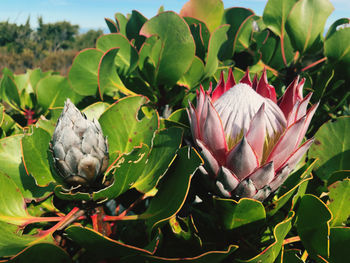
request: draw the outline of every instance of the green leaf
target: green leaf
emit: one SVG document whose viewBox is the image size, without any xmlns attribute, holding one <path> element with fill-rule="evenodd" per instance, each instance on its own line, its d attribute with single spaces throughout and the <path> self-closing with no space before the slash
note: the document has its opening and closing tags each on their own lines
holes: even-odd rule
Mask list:
<svg viewBox="0 0 350 263">
<path fill-rule="evenodd" d="M 90 105 L 83 110 L 82 111 L 86 116 L 89 120 L 93 120 L 94 118 L 98 120 L 105 110 L 110 106 L 108 103 L 104 102 L 97 102 L 95 103 Z"/>
<path fill-rule="evenodd" d="M 200 58 L 203 62 L 205 60 L 205 56 L 208 48 L 210 33 L 205 23 L 202 22 L 192 17 L 183 17 L 186 22 L 189 26 L 191 31 L 191 33 L 194 39 L 196 48 L 196 56 Z"/>
<path fill-rule="evenodd" d="M 50 168 L 50 163 L 48 159 L 50 157 L 48 154 L 49 145 L 51 138 L 50 134 L 44 130 L 40 128 L 34 128 L 32 135 L 25 135 L 22 139 L 22 143 L 23 161 L 26 168 L 28 174 L 30 174 L 34 177 L 36 181 L 39 186 L 46 186 L 55 180 L 52 175 Z"/>
<path fill-rule="evenodd" d="M 140 254 L 145 254 L 150 255 L 155 252 L 158 242 L 153 242 L 156 244 L 148 249 L 144 249 L 122 243 L 122 242 L 106 237 L 99 233 L 92 230 L 92 229 L 74 226 L 71 226 L 66 229 L 67 236 L 71 239 L 76 243 L 85 248 L 89 256 L 89 260 L 96 259 L 92 261 L 96 262 L 105 259 L 121 260 L 125 259 L 127 260 L 133 256 Z M 158 240 L 158 236 L 156 236 L 156 241 Z"/>
<path fill-rule="evenodd" d="M 91 201 L 92 199 L 92 195 L 89 193 L 76 191 L 69 189 L 64 188 L 62 185 L 57 185 L 54 189 L 54 195 L 63 200 L 76 201 Z"/>
<path fill-rule="evenodd" d="M 315 135 L 315 141 L 310 148 L 308 155 L 309 158 L 318 158 L 319 160 L 316 165 L 315 168 L 317 176 L 324 180 L 328 180 L 333 172 L 341 170 L 350 170 L 350 162 L 347 160 L 350 160 L 350 137 L 348 136 L 350 132 L 350 117 L 346 116 L 344 117 L 339 117 L 334 121 L 330 121 L 322 125 Z"/>
<path fill-rule="evenodd" d="M 102 50 L 106 54 L 109 50 L 117 48 L 119 49 L 115 56 L 115 62 L 114 60 L 116 66 L 117 72 L 120 76 L 126 76 L 133 72 L 137 66 L 138 58 L 138 54 L 135 48 L 132 46 L 127 38 L 121 34 L 107 34 L 102 36 L 97 40 L 96 44 L 96 48 Z"/>
<path fill-rule="evenodd" d="M 228 39 L 225 43 L 223 47 L 225 54 L 220 56 L 222 56 L 227 59 L 232 57 L 234 53 L 237 43 L 238 37 L 244 25 L 250 18 L 254 16 L 254 12 L 252 10 L 244 8 L 236 7 L 232 7 L 234 8 L 226 9 L 225 12 L 223 19 L 222 24 L 229 24 L 230 26 L 229 30 L 227 34 L 228 35 Z"/>
<path fill-rule="evenodd" d="M 38 187 L 35 182 L 34 178 L 26 173 L 25 168 L 22 161 L 21 140 L 24 135 L 16 135 L 14 136 L 7 137 L 0 140 L 0 172 L 4 173 L 13 179 L 17 186 L 20 190 L 26 199 L 31 200 L 37 198 L 43 198 L 52 192 L 52 184 L 47 187 Z"/>
<path fill-rule="evenodd" d="M 35 244 L 28 247 L 23 251 L 17 255 L 12 259 L 12 262 L 19 263 L 46 263 L 49 258 L 51 263 L 60 263 L 64 262 L 68 263 L 72 261 L 68 254 L 64 249 L 53 244 L 47 243 L 38 243 L 40 244 Z"/>
<path fill-rule="evenodd" d="M 121 99 L 115 104 L 108 108 L 100 117 L 99 121 L 103 130 L 104 135 L 108 137 L 110 154 L 115 154 L 128 153 L 134 148 L 132 147 L 139 146 L 142 142 L 150 146 L 153 135 L 158 126 L 158 114 L 153 110 L 151 110 L 151 117 L 144 116 L 140 118 L 140 109 L 147 101 L 146 97 L 138 96 L 134 96 L 132 97 L 128 97 Z"/>
<path fill-rule="evenodd" d="M 147 18 L 142 15 L 142 14 L 135 10 L 132 10 L 132 12 L 126 25 L 126 36 L 127 36 L 129 40 L 134 40 L 135 42 L 135 47 L 140 48 L 145 39 L 145 37 L 140 35 L 139 33 L 143 25 L 147 20 Z"/>
<path fill-rule="evenodd" d="M 291 40 L 293 46 L 297 50 L 303 54 L 304 53 L 315 44 L 315 42 L 321 40 L 325 24 L 328 17 L 332 12 L 334 8 L 333 7 L 329 0 L 299 0 L 293 7 L 287 19 L 286 24 L 286 30 Z"/>
<path fill-rule="evenodd" d="M 297 214 L 297 231 L 302 243 L 311 257 L 316 258 L 320 255 L 324 258 L 328 258 L 329 244 L 329 223 L 332 216 L 330 212 L 327 207 L 320 199 L 313 195 L 307 194 L 302 197 L 299 206 Z"/>
<path fill-rule="evenodd" d="M 21 225 L 26 222 L 27 219 L 31 217 L 28 213 L 26 209 L 26 204 L 24 199 L 20 191 L 12 179 L 2 172 L 0 172 L 0 219 L 1 223 L 3 222 L 10 223 L 16 225 Z"/>
<path fill-rule="evenodd" d="M 192 62 L 191 66 L 188 71 L 184 74 L 178 82 L 178 84 L 184 85 L 185 86 L 190 89 L 195 87 L 199 84 L 202 79 L 204 75 L 204 70 L 205 68 L 203 63 L 202 60 L 197 57 L 194 57 L 194 59 Z"/>
<path fill-rule="evenodd" d="M 324 51 L 327 58 L 331 61 L 337 63 L 341 63 L 339 62 L 346 64 L 343 66 L 350 67 L 350 28 L 344 26 L 349 25 L 349 19 L 338 19 L 333 25 L 332 25 L 327 34 L 324 45 L 325 51 Z"/>
<path fill-rule="evenodd" d="M 77 103 L 82 97 L 75 93 L 70 86 L 68 81 L 65 77 L 57 75 L 51 75 L 53 76 L 48 76 L 40 80 L 37 85 L 36 91 L 38 104 L 43 107 L 44 110 L 54 107 L 63 107 L 66 99 L 70 98 L 73 103 Z"/>
<path fill-rule="evenodd" d="M 112 172 L 114 180 L 111 185 L 99 191 L 93 193 L 93 200 L 111 199 L 115 198 L 133 187 L 133 186 L 142 173 L 143 169 L 145 168 L 147 159 L 147 155 L 149 152 L 149 147 L 144 144 L 140 147 L 136 147 L 129 153 L 121 155 L 116 161 L 110 169 Z"/>
<path fill-rule="evenodd" d="M 213 32 L 210 38 L 209 43 L 208 52 L 207 54 L 206 61 L 203 78 L 209 77 L 213 75 L 216 71 L 218 67 L 218 55 L 223 43 L 226 41 L 227 37 L 227 33 L 230 27 L 227 25 L 222 25 Z"/>
<path fill-rule="evenodd" d="M 314 166 L 317 161 L 315 161 L 310 164 L 306 164 L 302 167 L 290 175 L 289 176 L 279 189 L 277 195 L 277 199 L 274 200 L 270 205 L 266 207 L 267 212 L 270 217 L 272 216 L 290 200 L 292 196 L 294 201 L 292 205 L 294 205 L 296 201 L 296 198 L 300 198 L 300 195 L 298 195 L 299 190 L 305 188 L 310 180 L 312 179 L 311 173 Z"/>
<path fill-rule="evenodd" d="M 108 18 L 105 18 L 105 21 L 111 33 L 118 33 L 118 28 L 115 22 L 112 20 Z"/>
<path fill-rule="evenodd" d="M 304 261 L 297 255 L 301 255 L 302 254 L 300 250 L 296 249 L 288 249 L 290 250 L 285 250 L 284 249 L 282 258 L 283 257 L 282 261 L 279 262 L 283 263 L 304 263 Z M 277 261 L 275 262 L 277 263 Z"/>
<path fill-rule="evenodd" d="M 7 71 L 5 71 L 0 83 L 1 87 L 1 99 L 7 102 L 14 108 L 18 110 L 21 106 L 20 96 L 18 88 L 11 76 Z"/>
<path fill-rule="evenodd" d="M 7 257 L 12 256 L 18 253 L 26 247 L 36 240 L 36 238 L 32 236 L 26 235 L 16 234 L 17 230 L 17 226 L 8 224 L 4 222 L 0 222 L 0 229 L 1 233 L 0 238 L 0 257 Z"/>
<path fill-rule="evenodd" d="M 327 182 L 327 186 L 329 186 L 337 181 L 339 181 L 343 180 L 347 178 L 350 178 L 350 170 L 339 170 L 341 171 L 337 171 L 333 173 L 332 174 L 328 180 Z"/>
<path fill-rule="evenodd" d="M 283 36 L 285 32 L 285 23 L 290 12 L 293 6 L 297 1 L 298 0 L 269 0 L 266 4 L 263 15 L 263 20 L 266 26 L 277 35 L 281 37 L 283 37 Z"/>
<path fill-rule="evenodd" d="M 149 233 L 157 226 L 164 222 L 173 216 L 179 211 L 183 204 L 187 195 L 189 189 L 191 177 L 197 169 L 202 164 L 202 160 L 196 151 L 187 147 L 179 149 L 177 156 L 173 164 L 163 179 L 161 186 L 155 196 L 151 201 L 149 206 L 145 212 L 138 217 L 146 220 L 146 225 L 148 229 Z"/>
<path fill-rule="evenodd" d="M 264 207 L 261 202 L 252 199 L 244 198 L 241 199 L 237 202 L 231 199 L 227 199 L 215 198 L 214 201 L 219 220 L 222 221 L 223 226 L 226 230 L 230 230 L 238 228 L 242 228 L 253 225 L 254 228 L 257 229 L 257 224 L 259 225 L 265 222 L 266 216 Z"/>
<path fill-rule="evenodd" d="M 224 11 L 224 3 L 220 0 L 208 0 L 204 2 L 204 4 L 202 0 L 190 0 L 186 3 L 185 3 L 180 12 L 180 16 L 192 17 L 204 22 L 205 22 L 211 33 L 220 25 Z"/>
<path fill-rule="evenodd" d="M 177 152 L 181 144 L 182 138 L 182 128 L 172 127 L 171 128 L 162 130 L 156 133 L 152 142 L 151 150 L 147 159 L 147 163 L 145 167 L 137 180 L 133 186 L 140 192 L 146 193 L 154 188 L 157 184 L 160 178 L 164 175 L 175 158 Z"/>
<path fill-rule="evenodd" d="M 332 221 L 331 222 L 331 226 L 340 226 L 347 220 L 350 215 L 350 179 L 344 179 L 346 180 L 336 182 L 333 184 L 329 186 L 329 200 L 328 207 L 332 213 L 333 217 Z"/>
<path fill-rule="evenodd" d="M 116 69 L 115 60 L 118 59 L 117 55 L 121 50 L 118 48 L 113 48 L 109 50 L 102 56 L 98 72 L 98 86 L 101 99 L 103 99 L 103 95 L 106 93 L 107 94 L 115 93 L 119 91 L 127 95 L 135 95 L 135 93 L 127 89 L 121 80 L 118 74 Z"/>
<path fill-rule="evenodd" d="M 236 260 L 239 262 L 260 263 L 260 262 L 269 263 L 273 263 L 281 250 L 283 243 L 284 240 L 289 231 L 290 231 L 292 224 L 291 222 L 294 217 L 294 212 L 292 211 L 285 220 L 279 223 L 275 226 L 273 231 L 274 237 L 274 242 L 269 246 L 262 252 L 256 256 L 250 259 L 246 260 Z"/>
<path fill-rule="evenodd" d="M 141 29 L 140 34 L 150 38 L 153 34 L 159 36 L 161 43 L 161 50 L 159 58 L 156 63 L 155 81 L 156 85 L 174 85 L 189 68 L 195 55 L 195 46 L 194 41 L 188 26 L 185 21 L 174 12 L 164 12 L 154 17 L 146 22 Z"/>
<path fill-rule="evenodd" d="M 229 245 L 227 249 L 222 251 L 208 251 L 200 255 L 193 257 L 170 258 L 155 256 L 148 256 L 150 255 L 141 256 L 138 260 L 140 261 L 135 261 L 135 263 L 144 261 L 147 262 L 157 263 L 172 262 L 170 261 L 182 263 L 184 262 L 199 263 L 219 263 L 224 262 L 224 258 L 225 259 L 236 250 L 238 249 L 238 246 L 234 245 Z"/>
<path fill-rule="evenodd" d="M 69 80 L 72 85 L 72 89 L 77 93 L 84 96 L 96 95 L 98 87 L 98 79 L 97 77 L 99 64 L 102 56 L 103 56 L 103 52 L 99 50 L 89 48 L 91 49 L 86 49 L 82 51 L 76 56 L 74 60 L 71 68 L 68 75 Z"/>
<path fill-rule="evenodd" d="M 329 262 L 336 263 L 343 263 L 344 259 L 348 258 L 348 250 L 350 242 L 350 228 L 348 227 L 336 227 L 330 229 L 330 255 Z"/>
<path fill-rule="evenodd" d="M 126 25 L 128 21 L 128 20 L 124 15 L 120 13 L 116 13 L 115 15 L 115 19 L 117 23 L 116 24 L 118 29 L 118 33 L 120 33 L 125 36 L 126 36 Z"/>
</svg>

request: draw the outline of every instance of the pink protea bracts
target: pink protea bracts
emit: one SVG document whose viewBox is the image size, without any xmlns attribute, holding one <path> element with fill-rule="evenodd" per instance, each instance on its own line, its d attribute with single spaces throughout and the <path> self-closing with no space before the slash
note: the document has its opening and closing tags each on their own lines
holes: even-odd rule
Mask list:
<svg viewBox="0 0 350 263">
<path fill-rule="evenodd" d="M 237 85 L 230 69 L 226 84 L 222 73 L 219 83 L 213 92 L 204 90 L 202 86 L 197 94 L 197 104 L 196 109 L 191 103 L 188 112 L 193 137 L 205 161 L 203 172 L 207 174 L 214 192 L 220 196 L 238 198 L 245 197 L 264 200 L 282 184 L 295 167 L 312 143 L 312 139 L 306 141 L 300 146 L 318 104 L 314 105 L 307 110 L 308 105 L 312 94 L 310 93 L 304 98 L 302 93 L 305 80 L 297 78 L 290 84 L 281 98 L 277 102 L 276 93 L 274 87 L 268 84 L 265 69 L 258 82 L 256 75 L 252 83 L 247 72 Z"/>
</svg>

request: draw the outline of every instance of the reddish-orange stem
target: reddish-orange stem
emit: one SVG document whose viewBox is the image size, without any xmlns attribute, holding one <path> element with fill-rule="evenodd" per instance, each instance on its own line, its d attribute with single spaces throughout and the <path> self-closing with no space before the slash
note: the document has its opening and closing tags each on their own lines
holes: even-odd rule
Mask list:
<svg viewBox="0 0 350 263">
<path fill-rule="evenodd" d="M 79 210 L 79 208 L 78 207 L 74 207 L 65 217 L 63 217 L 61 221 L 54 226 L 47 230 L 41 231 L 39 235 L 40 236 L 44 236 L 54 232 L 57 230 L 67 222 L 74 216 L 74 214 L 78 212 Z"/>
<path fill-rule="evenodd" d="M 289 244 L 291 243 L 298 242 L 300 241 L 300 237 L 298 236 L 294 236 L 296 237 L 293 237 L 286 239 L 283 241 L 283 245 Z"/>
<path fill-rule="evenodd" d="M 315 66 L 320 63 L 324 62 L 324 61 L 328 59 L 325 57 L 321 59 L 305 67 L 300 71 L 303 72 L 309 69 L 310 68 L 314 67 Z"/>
<path fill-rule="evenodd" d="M 63 217 L 35 217 L 28 219 L 24 224 L 23 222 L 22 227 L 27 226 L 29 224 L 41 222 L 55 222 L 59 221 L 63 219 Z"/>
<path fill-rule="evenodd" d="M 281 31 L 281 38 L 280 36 L 281 50 L 282 58 L 285 65 L 286 67 L 287 65 L 287 61 L 285 56 L 284 43 L 283 30 L 284 32 L 284 27 L 282 24 Z"/>
<path fill-rule="evenodd" d="M 93 226 L 93 229 L 96 231 L 98 231 L 98 225 L 97 218 L 97 214 L 93 214 L 91 217 Z"/>
</svg>

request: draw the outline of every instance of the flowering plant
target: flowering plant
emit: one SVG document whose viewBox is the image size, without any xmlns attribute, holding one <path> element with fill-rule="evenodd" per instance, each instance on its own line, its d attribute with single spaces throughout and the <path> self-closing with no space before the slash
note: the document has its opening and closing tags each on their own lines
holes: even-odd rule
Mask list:
<svg viewBox="0 0 350 263">
<path fill-rule="evenodd" d="M 128 16 L 118 13 L 106 22 L 111 32 L 100 37 L 93 48 L 83 50 L 76 55 L 67 77 L 35 69 L 18 75 L 5 68 L 2 72 L 0 88 L 0 262 L 22 262 L 114 262 L 288 262 L 344 262 L 350 238 L 350 217 L 349 142 L 350 122 L 349 113 L 350 37 L 349 18 L 338 19 L 323 35 L 325 23 L 333 8 L 329 0 L 269 0 L 261 17 L 248 8 L 237 7 L 225 8 L 222 0 L 189 0 L 178 14 L 161 8 L 156 16 L 148 19 L 135 10 Z"/>
<path fill-rule="evenodd" d="M 281 185 L 299 162 L 310 146 L 313 140 L 308 140 L 299 147 L 304 137 L 312 117 L 317 109 L 317 103 L 307 111 L 307 107 L 311 97 L 311 92 L 303 99 L 303 87 L 305 79 L 298 83 L 298 77 L 289 85 L 284 94 L 277 102 L 275 88 L 268 84 L 265 69 L 259 81 L 256 75 L 252 83 L 250 79 L 248 70 L 238 84 L 236 84 L 231 69 L 228 74 L 228 79 L 225 84 L 223 73 L 217 86 L 213 91 L 204 91 L 202 85 L 197 95 L 197 105 L 196 109 L 191 103 L 188 111 L 193 137 L 200 149 L 208 168 L 204 173 L 209 174 L 215 186 L 215 192 L 224 197 L 247 197 L 259 200 L 264 200 Z"/>
</svg>

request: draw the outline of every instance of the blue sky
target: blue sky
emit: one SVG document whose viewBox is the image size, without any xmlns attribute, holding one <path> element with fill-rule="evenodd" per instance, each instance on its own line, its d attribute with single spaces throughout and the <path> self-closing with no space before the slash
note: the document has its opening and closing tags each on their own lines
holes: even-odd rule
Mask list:
<svg viewBox="0 0 350 263">
<path fill-rule="evenodd" d="M 83 29 L 94 28 L 92 29 L 106 28 L 104 17 L 113 18 L 115 13 L 118 12 L 125 14 L 130 13 L 134 8 L 149 18 L 155 15 L 162 4 L 166 10 L 172 10 L 176 12 L 180 11 L 183 5 L 188 0 L 0 0 L 0 21 L 4 21 L 9 20 L 10 22 L 19 24 L 24 23 L 30 15 L 32 27 L 36 27 L 37 16 L 42 16 L 45 23 L 65 20 L 78 25 Z M 223 0 L 225 8 L 236 6 L 251 8 L 257 15 L 262 15 L 267 0 Z M 346 17 L 350 17 L 350 0 L 330 0 L 336 9 L 329 18 L 326 24 L 326 28 L 339 18 Z"/>
</svg>

